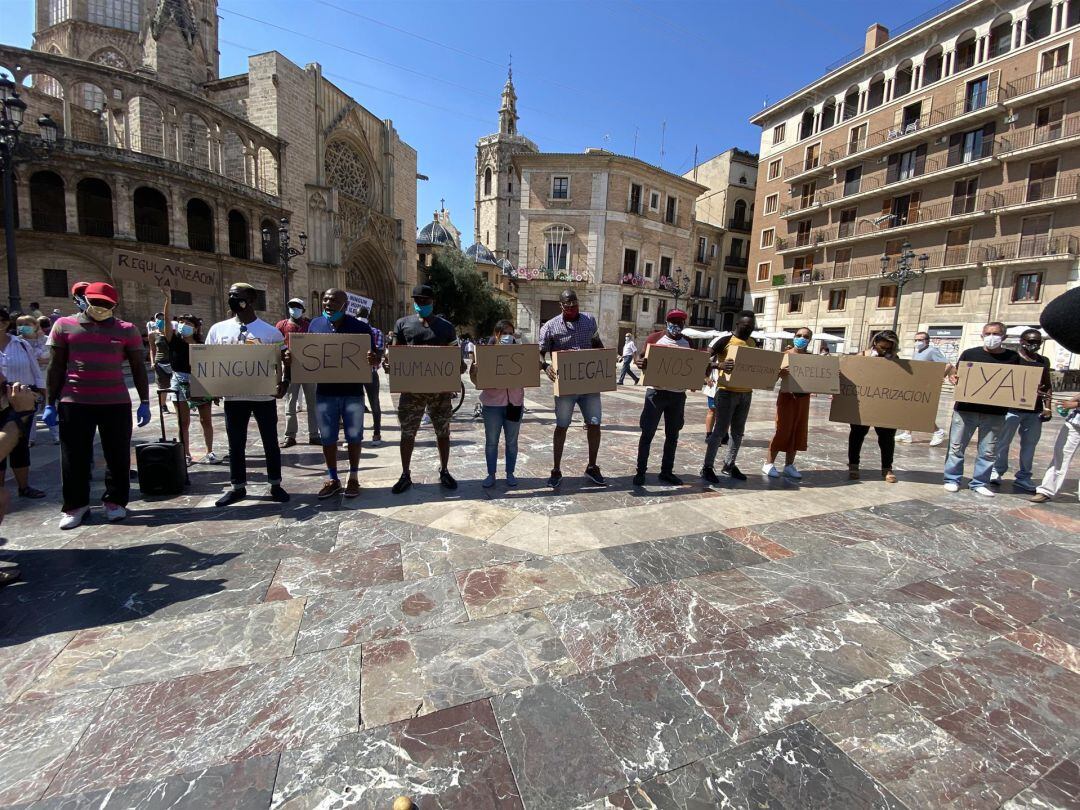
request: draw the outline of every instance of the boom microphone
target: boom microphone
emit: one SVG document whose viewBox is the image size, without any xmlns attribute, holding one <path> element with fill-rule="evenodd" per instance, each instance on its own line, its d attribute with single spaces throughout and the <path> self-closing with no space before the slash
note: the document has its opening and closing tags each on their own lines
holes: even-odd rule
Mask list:
<svg viewBox="0 0 1080 810">
<path fill-rule="evenodd" d="M 1059 296 L 1049 303 L 1040 315 L 1040 324 L 1048 334 L 1063 347 L 1074 353 L 1080 353 L 1080 286 Z"/>
</svg>

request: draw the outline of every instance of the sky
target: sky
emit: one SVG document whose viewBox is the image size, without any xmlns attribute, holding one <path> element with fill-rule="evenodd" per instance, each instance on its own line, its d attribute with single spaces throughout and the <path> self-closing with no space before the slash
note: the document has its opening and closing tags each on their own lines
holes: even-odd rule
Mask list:
<svg viewBox="0 0 1080 810">
<path fill-rule="evenodd" d="M 921 0 L 908 4 L 839 0 L 441 0 L 219 0 L 221 76 L 246 72 L 248 55 L 276 49 L 301 66 L 319 61 L 325 76 L 380 118 L 391 118 L 401 137 L 418 151 L 418 172 L 430 179 L 418 182 L 418 225 L 426 224 L 443 199 L 466 244 L 472 242 L 475 141 L 498 130 L 498 108 L 510 58 L 518 96 L 519 130 L 545 151 L 578 152 L 593 146 L 637 157 L 679 174 L 691 170 L 696 150 L 700 162 L 733 146 L 756 152 L 761 132 L 747 120 L 767 102 L 776 102 L 821 75 L 827 66 L 862 45 L 867 26 L 877 21 L 893 29 L 941 1 Z M 33 0 L 0 0 L 0 41 L 30 47 L 33 28 Z"/>
</svg>

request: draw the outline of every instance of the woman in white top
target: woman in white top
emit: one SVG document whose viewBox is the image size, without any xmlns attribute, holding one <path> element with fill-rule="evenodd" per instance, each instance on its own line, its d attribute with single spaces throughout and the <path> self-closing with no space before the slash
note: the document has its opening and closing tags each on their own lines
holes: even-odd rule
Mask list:
<svg viewBox="0 0 1080 810">
<path fill-rule="evenodd" d="M 43 374 L 47 368 L 51 355 L 51 350 L 48 345 L 48 331 L 49 319 L 44 317 L 38 318 L 28 315 L 18 317 L 17 324 L 17 334 L 30 345 L 36 356 L 38 365 Z M 54 444 L 59 444 L 59 426 L 55 425 L 50 427 L 46 426 Z M 39 423 L 35 432 L 40 431 L 43 423 Z M 30 447 L 34 447 L 35 439 L 30 439 Z"/>
<path fill-rule="evenodd" d="M 0 373 L 5 383 L 19 383 L 44 391 L 45 382 L 36 351 L 26 340 L 8 331 L 12 324 L 10 315 L 6 309 L 0 308 Z M 30 463 L 29 430 L 20 436 L 18 443 L 7 458 L 0 460 L 0 486 L 3 485 L 9 461 L 21 497 L 37 499 L 44 497 L 46 493 L 30 486 L 28 480 Z"/>
<path fill-rule="evenodd" d="M 514 475 L 518 452 L 518 439 L 523 411 L 524 388 L 505 389 L 483 389 L 480 394 L 485 428 L 485 455 L 488 475 L 481 484 L 486 488 L 494 487 L 498 455 L 500 433 L 505 435 L 505 460 L 507 485 L 511 487 L 517 486 L 518 481 Z M 510 320 L 500 320 L 495 327 L 492 342 L 505 345 L 515 343 L 515 326 Z M 475 385 L 476 379 L 476 364 L 475 357 L 468 373 Z"/>
</svg>

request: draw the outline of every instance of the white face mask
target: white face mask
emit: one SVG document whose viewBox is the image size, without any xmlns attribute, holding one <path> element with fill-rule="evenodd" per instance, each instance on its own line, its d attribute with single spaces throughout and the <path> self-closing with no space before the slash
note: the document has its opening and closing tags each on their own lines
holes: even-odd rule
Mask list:
<svg viewBox="0 0 1080 810">
<path fill-rule="evenodd" d="M 919 340 L 914 342 L 915 350 L 921 352 L 927 349 L 928 345 L 929 345 L 927 341 Z"/>
<path fill-rule="evenodd" d="M 984 347 L 989 350 L 993 350 L 999 348 L 1003 341 L 1003 337 L 1000 335 L 985 335 L 983 338 Z"/>
</svg>

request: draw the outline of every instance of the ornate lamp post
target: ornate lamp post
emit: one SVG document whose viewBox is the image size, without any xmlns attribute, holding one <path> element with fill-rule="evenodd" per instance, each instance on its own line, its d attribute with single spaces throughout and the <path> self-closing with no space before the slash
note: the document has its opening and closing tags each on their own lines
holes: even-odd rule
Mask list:
<svg viewBox="0 0 1080 810">
<path fill-rule="evenodd" d="M 27 104 L 18 96 L 15 83 L 5 76 L 0 75 L 0 171 L 3 177 L 4 221 L 7 273 L 9 292 L 9 311 L 13 313 L 21 311 L 21 298 L 15 244 L 15 225 L 14 214 L 16 202 L 13 183 L 14 167 L 17 160 L 27 160 L 44 155 L 56 142 L 58 127 L 47 114 L 37 120 L 40 132 L 40 145 L 36 148 L 20 140 L 21 129 Z"/>
<path fill-rule="evenodd" d="M 683 269 L 680 266 L 677 270 L 678 275 L 670 279 L 670 285 L 669 289 L 674 293 L 674 298 L 673 309 L 678 309 L 678 306 L 680 297 L 688 293 L 690 286 L 690 277 L 684 273 Z"/>
<path fill-rule="evenodd" d="M 917 255 L 912 249 L 911 244 L 905 240 L 901 246 L 901 251 L 896 257 L 896 267 L 892 270 L 888 269 L 893 258 L 886 254 L 881 256 L 881 276 L 894 282 L 897 286 L 897 291 L 892 329 L 896 331 L 898 324 L 902 291 L 904 286 L 912 279 L 923 275 L 926 271 L 930 256 L 926 254 Z M 914 261 L 918 261 L 918 267 L 914 266 Z"/>
<path fill-rule="evenodd" d="M 283 292 L 283 310 L 287 307 L 290 296 L 289 276 L 290 272 L 289 262 L 292 258 L 303 255 L 306 251 L 307 235 L 302 230 L 298 237 L 300 244 L 300 249 L 292 248 L 289 230 L 289 219 L 283 217 L 279 221 L 276 238 L 276 244 L 278 252 L 278 259 L 282 274 Z M 262 228 L 262 246 L 268 250 L 275 244 L 275 237 L 270 228 Z"/>
</svg>

